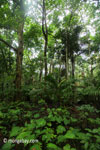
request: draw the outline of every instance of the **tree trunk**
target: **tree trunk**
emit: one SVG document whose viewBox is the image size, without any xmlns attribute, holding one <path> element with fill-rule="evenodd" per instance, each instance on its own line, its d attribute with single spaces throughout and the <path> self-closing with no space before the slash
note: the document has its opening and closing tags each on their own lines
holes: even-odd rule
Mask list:
<svg viewBox="0 0 100 150">
<path fill-rule="evenodd" d="M 66 79 L 68 79 L 68 52 L 67 45 L 65 49 L 66 53 L 66 59 L 65 63 L 66 71 Z"/>
<path fill-rule="evenodd" d="M 24 23 L 24 0 L 20 0 L 18 4 L 19 13 L 18 20 L 18 26 L 19 24 L 18 31 L 18 48 L 16 48 L 14 47 L 4 40 L 0 38 L 0 41 L 4 43 L 6 45 L 12 49 L 16 52 L 16 77 L 14 82 L 15 84 L 16 92 L 15 96 L 16 94 L 16 100 L 20 100 L 21 98 L 21 89 L 22 73 L 22 67 L 23 55 L 24 47 L 23 49 L 24 45 L 23 35 Z"/>
<path fill-rule="evenodd" d="M 45 42 L 44 53 L 44 58 L 45 70 L 45 78 L 47 75 L 47 40 L 45 38 Z"/>
<path fill-rule="evenodd" d="M 71 59 L 72 67 L 72 78 L 74 78 L 75 74 L 75 59 L 73 55 Z"/>
<path fill-rule="evenodd" d="M 39 77 L 39 81 L 41 82 L 42 78 L 43 69 L 43 65 L 41 61 L 41 65 Z"/>
<path fill-rule="evenodd" d="M 55 64 L 56 63 L 52 62 L 52 73 L 54 73 L 55 69 Z"/>
<path fill-rule="evenodd" d="M 49 70 L 49 74 L 53 73 L 52 72 L 51 68 L 52 70 L 52 62 L 51 60 Z"/>
<path fill-rule="evenodd" d="M 91 58 L 91 77 L 93 77 L 93 58 Z"/>
<path fill-rule="evenodd" d="M 44 59 L 45 73 L 45 78 L 47 75 L 47 53 L 48 39 L 48 33 L 46 19 L 46 11 L 45 4 L 45 0 L 43 0 L 42 11 L 42 30 L 45 42 L 44 47 Z"/>
<path fill-rule="evenodd" d="M 61 82 L 61 59 L 60 57 L 59 64 L 59 82 Z"/>
<path fill-rule="evenodd" d="M 21 98 L 21 89 L 22 75 L 22 64 L 23 58 L 24 44 L 23 34 L 24 24 L 24 11 L 23 0 L 20 0 L 20 15 L 19 22 L 18 37 L 18 45 L 19 45 L 17 50 L 16 53 L 16 77 L 15 81 L 16 91 L 16 100 L 20 100 Z"/>
</svg>

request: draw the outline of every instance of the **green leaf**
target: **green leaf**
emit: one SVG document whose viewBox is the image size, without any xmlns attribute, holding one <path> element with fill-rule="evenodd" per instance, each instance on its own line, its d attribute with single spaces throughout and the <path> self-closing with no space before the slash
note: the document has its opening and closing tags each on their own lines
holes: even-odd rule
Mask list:
<svg viewBox="0 0 100 150">
<path fill-rule="evenodd" d="M 78 138 L 78 139 L 85 140 L 86 139 L 86 135 L 84 133 L 80 132 L 77 134 Z"/>
<path fill-rule="evenodd" d="M 67 144 L 63 147 L 63 150 L 71 150 L 70 146 L 71 145 Z"/>
<path fill-rule="evenodd" d="M 36 125 L 37 128 L 42 127 L 46 125 L 46 121 L 43 119 L 41 118 L 37 120 L 36 121 L 37 127 Z"/>
<path fill-rule="evenodd" d="M 62 121 L 62 117 L 58 116 L 55 116 L 55 120 L 59 123 L 63 122 Z"/>
<path fill-rule="evenodd" d="M 10 133 L 10 137 L 16 136 L 20 133 L 21 129 L 21 127 L 14 126 L 16 127 L 13 127 Z"/>
<path fill-rule="evenodd" d="M 16 138 L 17 139 L 23 139 L 28 138 L 26 139 L 30 138 L 31 134 L 31 131 L 26 131 L 28 132 L 23 132 L 19 134 Z"/>
<path fill-rule="evenodd" d="M 51 122 L 48 122 L 47 124 L 50 128 L 52 126 Z"/>
<path fill-rule="evenodd" d="M 76 122 L 79 121 L 75 118 L 72 118 L 71 116 L 71 122 Z"/>
<path fill-rule="evenodd" d="M 2 146 L 2 150 L 10 150 L 16 145 L 11 143 L 7 143 Z"/>
<path fill-rule="evenodd" d="M 35 113 L 34 118 L 38 118 L 40 115 L 41 114 L 36 114 Z"/>
<path fill-rule="evenodd" d="M 33 130 L 35 128 L 35 124 L 33 123 L 29 124 L 26 125 L 27 130 Z"/>
<path fill-rule="evenodd" d="M 4 118 L 2 117 L 4 116 L 2 112 L 0 110 L 0 118 Z"/>
<path fill-rule="evenodd" d="M 65 135 L 65 138 L 70 139 L 75 139 L 75 134 L 70 130 L 69 129 Z"/>
<path fill-rule="evenodd" d="M 94 130 L 91 132 L 95 133 L 98 133 L 100 130 L 96 129 L 92 129 Z"/>
<path fill-rule="evenodd" d="M 66 131 L 65 127 L 64 127 L 60 125 L 59 125 L 56 130 L 57 132 L 57 134 L 62 133 Z"/>
<path fill-rule="evenodd" d="M 52 149 L 57 150 L 58 147 L 54 144 L 52 143 L 48 143 L 47 145 L 47 149 L 48 148 Z"/>
<path fill-rule="evenodd" d="M 64 123 L 65 125 L 70 124 L 70 120 L 67 120 L 65 117 L 64 119 Z"/>
<path fill-rule="evenodd" d="M 56 137 L 57 136 L 52 133 L 47 133 L 42 136 L 42 140 L 46 142 L 47 143 L 50 141 L 52 141 L 50 140 Z"/>
<path fill-rule="evenodd" d="M 85 150 L 88 150 L 89 143 L 87 141 L 84 146 Z"/>
<path fill-rule="evenodd" d="M 42 150 L 40 141 L 39 143 L 33 145 L 30 149 L 31 150 Z"/>
<path fill-rule="evenodd" d="M 37 136 L 38 136 L 42 134 L 42 131 L 38 129 L 35 131 L 36 135 Z"/>
<path fill-rule="evenodd" d="M 64 142 L 65 138 L 65 136 L 61 135 L 60 135 L 56 138 L 58 139 L 57 142 L 58 143 Z"/>
</svg>

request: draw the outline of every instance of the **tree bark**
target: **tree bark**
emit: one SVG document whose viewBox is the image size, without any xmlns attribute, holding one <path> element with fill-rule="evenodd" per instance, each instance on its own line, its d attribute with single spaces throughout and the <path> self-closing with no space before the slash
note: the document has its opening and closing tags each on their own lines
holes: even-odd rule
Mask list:
<svg viewBox="0 0 100 150">
<path fill-rule="evenodd" d="M 59 84 L 61 80 L 61 57 L 59 60 Z"/>
<path fill-rule="evenodd" d="M 52 72 L 52 60 L 50 63 L 49 70 L 49 74 L 53 73 Z"/>
<path fill-rule="evenodd" d="M 66 71 L 66 79 L 68 79 L 68 51 L 67 44 L 65 48 L 66 54 L 66 59 L 65 63 Z"/>
<path fill-rule="evenodd" d="M 74 78 L 75 74 L 75 59 L 73 55 L 71 59 L 72 67 L 72 78 Z"/>
<path fill-rule="evenodd" d="M 44 59 L 45 73 L 45 78 L 47 75 L 47 53 L 48 39 L 48 32 L 47 28 L 46 15 L 45 1 L 46 0 L 43 0 L 42 11 L 42 30 L 45 42 L 44 47 Z"/>
<path fill-rule="evenodd" d="M 45 42 L 44 53 L 44 58 L 45 70 L 45 78 L 47 75 L 47 40 L 45 38 Z"/>
<path fill-rule="evenodd" d="M 19 44 L 16 54 L 16 77 L 15 81 L 16 91 L 16 100 L 20 100 L 21 98 L 21 89 L 22 75 L 22 64 L 23 58 L 24 44 L 23 34 L 24 24 L 24 9 L 23 0 L 20 0 L 20 14 L 19 21 L 18 36 L 18 46 Z"/>
<path fill-rule="evenodd" d="M 43 65 L 41 61 L 41 65 L 39 77 L 39 80 L 41 83 L 43 71 Z"/>
<path fill-rule="evenodd" d="M 93 58 L 91 56 L 90 60 L 91 58 L 91 77 L 93 77 Z"/>
</svg>

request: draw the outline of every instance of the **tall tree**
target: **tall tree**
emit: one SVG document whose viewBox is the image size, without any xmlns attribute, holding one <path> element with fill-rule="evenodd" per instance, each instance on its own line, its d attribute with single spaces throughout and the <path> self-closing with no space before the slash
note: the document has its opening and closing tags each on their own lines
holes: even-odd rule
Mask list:
<svg viewBox="0 0 100 150">
<path fill-rule="evenodd" d="M 24 43 L 23 35 L 24 23 L 25 18 L 24 7 L 24 0 L 15 1 L 13 0 L 12 3 L 7 3 L 9 4 L 9 8 L 8 8 L 10 12 L 11 17 L 10 15 L 11 19 L 12 17 L 13 22 L 16 22 L 16 26 L 14 28 L 13 24 L 11 27 L 9 24 L 9 29 L 11 29 L 17 31 L 18 42 L 18 46 L 17 48 L 8 43 L 7 41 L 1 38 L 0 39 L 1 43 L 2 42 L 9 47 L 15 51 L 16 55 L 16 76 L 15 80 L 16 94 L 16 100 L 20 99 L 21 97 L 21 89 L 22 73 L 22 63 L 23 59 Z M 3 25 L 5 26 L 2 27 L 8 29 L 7 26 Z M 13 13 L 15 14 L 15 19 L 14 16 L 12 14 Z M 13 10 L 13 11 L 12 13 L 11 7 Z M 13 2 L 13 6 L 12 4 Z"/>
<path fill-rule="evenodd" d="M 22 74 L 22 66 L 23 58 L 24 44 L 23 33 L 24 25 L 24 21 L 25 17 L 24 14 L 25 16 L 24 11 L 24 1 L 22 0 L 20 0 L 19 5 L 19 21 L 18 19 L 19 24 L 17 34 L 18 32 L 18 47 L 16 53 L 17 54 L 16 59 L 16 77 L 15 81 L 17 93 L 16 94 L 16 99 L 19 99 L 21 96 L 21 88 Z"/>
</svg>

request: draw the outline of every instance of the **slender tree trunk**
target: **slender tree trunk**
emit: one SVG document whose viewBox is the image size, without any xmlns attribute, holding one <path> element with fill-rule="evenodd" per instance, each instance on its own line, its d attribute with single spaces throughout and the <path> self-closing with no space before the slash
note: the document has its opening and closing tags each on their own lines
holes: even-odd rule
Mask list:
<svg viewBox="0 0 100 150">
<path fill-rule="evenodd" d="M 43 69 L 43 65 L 41 65 L 39 77 L 39 81 L 41 82 L 42 78 Z"/>
<path fill-rule="evenodd" d="M 60 57 L 59 64 L 59 83 L 61 80 L 61 59 Z"/>
<path fill-rule="evenodd" d="M 45 70 L 45 78 L 47 75 L 47 40 L 45 39 L 44 54 L 44 58 Z"/>
<path fill-rule="evenodd" d="M 52 73 L 54 73 L 55 69 L 55 64 L 56 63 L 52 62 Z"/>
<path fill-rule="evenodd" d="M 45 0 L 43 0 L 42 11 L 42 30 L 45 42 L 44 47 L 44 59 L 45 73 L 45 78 L 47 75 L 47 53 L 48 39 L 48 32 L 47 28 L 46 15 L 46 11 Z"/>
<path fill-rule="evenodd" d="M 10 48 L 9 49 L 9 69 L 11 72 L 12 68 L 11 59 L 11 55 Z"/>
<path fill-rule="evenodd" d="M 71 59 L 72 67 L 72 76 L 74 79 L 75 73 L 75 59 L 73 55 Z"/>
<path fill-rule="evenodd" d="M 92 78 L 93 76 L 93 70 L 92 66 L 93 64 L 93 60 L 91 56 L 90 48 L 90 44 L 88 45 L 89 47 L 88 51 L 89 50 L 88 56 L 90 57 L 90 62 L 89 60 L 90 66 L 90 74 Z"/>
<path fill-rule="evenodd" d="M 49 73 L 50 74 L 52 73 L 52 69 L 51 71 L 52 67 L 52 62 L 50 62 Z"/>
<path fill-rule="evenodd" d="M 93 58 L 91 58 L 91 77 L 93 77 Z"/>
<path fill-rule="evenodd" d="M 65 49 L 66 53 L 66 59 L 65 63 L 66 71 L 66 79 L 68 79 L 68 50 L 67 45 Z"/>
</svg>

